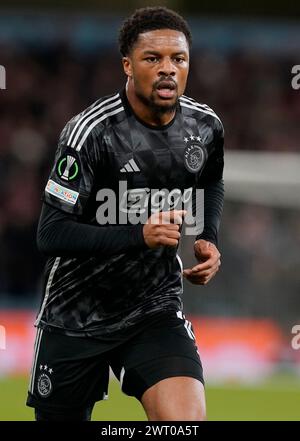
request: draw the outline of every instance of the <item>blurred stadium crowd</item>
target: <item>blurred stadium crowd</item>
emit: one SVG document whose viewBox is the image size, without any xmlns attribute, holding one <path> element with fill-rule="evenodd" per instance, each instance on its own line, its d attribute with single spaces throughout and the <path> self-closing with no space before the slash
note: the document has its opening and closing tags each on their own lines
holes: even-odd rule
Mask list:
<svg viewBox="0 0 300 441">
<path fill-rule="evenodd" d="M 41 48 L 1 44 L 1 63 L 7 71 L 7 90 L 0 92 L 0 173 L 1 177 L 0 198 L 0 290 L 2 301 L 30 304 L 40 297 L 41 275 L 44 261 L 35 246 L 35 232 L 41 204 L 40 200 L 54 155 L 59 134 L 67 121 L 99 97 L 122 88 L 125 82 L 118 53 L 109 47 L 98 52 L 86 54 L 74 53 L 66 41 L 58 45 Z M 300 211 L 243 205 L 228 202 L 225 206 L 220 242 L 223 257 L 223 270 L 202 295 L 195 295 L 194 287 L 187 287 L 186 296 L 187 308 L 195 312 L 252 315 L 269 314 L 280 320 L 288 310 L 297 311 L 300 302 L 297 290 L 300 281 L 297 266 L 300 241 Z M 190 77 L 186 94 L 212 107 L 223 120 L 226 133 L 226 149 L 282 151 L 299 151 L 297 142 L 300 138 L 300 98 L 290 86 L 291 60 L 282 56 L 262 54 L 253 50 L 224 54 L 193 50 Z M 286 279 L 289 285 L 286 292 Z"/>
</svg>

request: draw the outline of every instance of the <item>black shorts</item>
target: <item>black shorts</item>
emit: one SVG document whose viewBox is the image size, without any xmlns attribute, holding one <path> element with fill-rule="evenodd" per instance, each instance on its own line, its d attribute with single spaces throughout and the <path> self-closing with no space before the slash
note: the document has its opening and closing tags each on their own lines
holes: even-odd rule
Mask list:
<svg viewBox="0 0 300 441">
<path fill-rule="evenodd" d="M 122 391 L 127 395 L 134 396 L 140 400 L 143 394 L 149 387 L 166 378 L 177 376 L 185 376 L 196 378 L 204 384 L 202 366 L 197 348 L 191 323 L 186 320 L 181 312 L 171 312 L 159 316 L 127 340 L 108 348 L 107 343 L 95 338 L 72 337 L 48 332 L 38 329 L 35 345 L 35 351 L 29 387 L 27 402 L 28 406 L 43 410 L 52 410 L 73 411 L 93 406 L 95 402 L 107 398 L 110 366 L 120 382 Z"/>
</svg>

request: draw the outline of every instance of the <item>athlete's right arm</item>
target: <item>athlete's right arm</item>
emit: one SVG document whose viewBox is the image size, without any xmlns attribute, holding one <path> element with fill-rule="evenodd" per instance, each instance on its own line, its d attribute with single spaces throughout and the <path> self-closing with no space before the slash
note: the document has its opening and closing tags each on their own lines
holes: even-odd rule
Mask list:
<svg viewBox="0 0 300 441">
<path fill-rule="evenodd" d="M 179 226 L 182 222 L 183 211 L 173 211 L 154 214 L 150 217 L 145 225 L 104 226 L 103 227 L 79 223 L 74 215 L 67 214 L 62 211 L 44 203 L 42 208 L 37 235 L 37 242 L 39 250 L 45 254 L 53 256 L 65 256 L 76 257 L 85 256 L 118 254 L 132 249 L 151 248 L 156 248 L 160 246 L 177 246 L 180 237 Z"/>
<path fill-rule="evenodd" d="M 40 251 L 49 256 L 65 256 L 74 257 L 118 254 L 133 249 L 141 249 L 146 247 L 142 231 L 143 225 L 106 226 L 102 227 L 82 223 L 78 221 L 76 216 L 64 212 L 44 202 L 39 222 L 37 234 L 37 244 Z"/>
<path fill-rule="evenodd" d="M 127 250 L 146 247 L 143 235 L 143 225 L 102 226 L 92 225 L 82 220 L 82 215 L 85 211 L 86 206 L 95 195 L 95 177 L 102 171 L 105 166 L 99 147 L 101 133 L 89 129 L 87 112 L 70 121 L 65 127 L 61 134 L 52 169 L 43 196 L 44 203 L 42 209 L 37 234 L 37 245 L 41 252 L 53 256 L 67 256 L 74 257 L 86 255 L 107 254 L 114 254 L 129 251 Z"/>
<path fill-rule="evenodd" d="M 148 219 L 147 224 L 103 226 L 92 225 L 81 222 L 81 216 L 87 203 L 93 195 L 96 174 L 101 172 L 101 156 L 96 146 L 97 141 L 92 132 L 83 141 L 84 133 L 80 134 L 80 126 L 76 129 L 77 124 L 68 122 L 61 135 L 52 170 L 44 192 L 44 200 L 37 233 L 37 244 L 40 251 L 51 256 L 64 256 L 75 257 L 79 256 L 108 255 L 122 253 L 133 249 L 154 248 L 165 245 L 177 246 L 178 226 L 174 225 L 175 218 L 173 213 L 168 225 L 157 225 L 150 221 L 152 217 Z M 165 215 L 160 215 L 158 223 L 166 224 Z"/>
</svg>

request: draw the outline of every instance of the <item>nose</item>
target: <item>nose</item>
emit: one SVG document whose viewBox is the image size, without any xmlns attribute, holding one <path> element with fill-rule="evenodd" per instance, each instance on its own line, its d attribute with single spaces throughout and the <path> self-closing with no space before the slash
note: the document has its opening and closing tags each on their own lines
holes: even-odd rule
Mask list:
<svg viewBox="0 0 300 441">
<path fill-rule="evenodd" d="M 163 76 L 173 76 L 176 74 L 174 65 L 169 57 L 166 57 L 162 59 L 162 60 L 159 67 L 158 75 Z"/>
</svg>

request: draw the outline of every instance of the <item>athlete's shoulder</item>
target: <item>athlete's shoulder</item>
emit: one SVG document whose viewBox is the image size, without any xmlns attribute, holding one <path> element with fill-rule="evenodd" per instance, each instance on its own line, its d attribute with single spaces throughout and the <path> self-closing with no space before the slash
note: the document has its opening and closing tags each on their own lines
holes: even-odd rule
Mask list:
<svg viewBox="0 0 300 441">
<path fill-rule="evenodd" d="M 192 116 L 197 119 L 203 119 L 204 117 L 208 117 L 216 130 L 222 133 L 224 132 L 223 124 L 220 118 L 212 108 L 205 104 L 197 102 L 196 100 L 188 96 L 182 95 L 179 100 L 183 115 Z"/>
<path fill-rule="evenodd" d="M 60 137 L 60 142 L 62 142 L 66 145 L 79 151 L 90 136 L 99 135 L 99 134 L 104 127 L 116 121 L 115 117 L 119 116 L 123 113 L 124 115 L 124 109 L 119 92 L 114 94 L 108 95 L 101 98 L 96 101 L 91 105 L 68 121 L 63 130 Z"/>
</svg>

